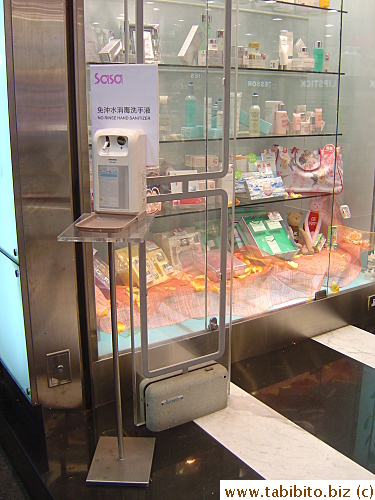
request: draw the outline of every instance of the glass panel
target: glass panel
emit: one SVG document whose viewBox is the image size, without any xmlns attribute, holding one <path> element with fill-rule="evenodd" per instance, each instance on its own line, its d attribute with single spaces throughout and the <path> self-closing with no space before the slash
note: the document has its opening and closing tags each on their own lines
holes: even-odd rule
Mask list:
<svg viewBox="0 0 375 500">
<path fill-rule="evenodd" d="M 22 299 L 20 286 L 19 269 L 18 265 L 1 253 L 0 254 L 1 283 L 3 285 L 0 289 L 0 329 L 1 333 L 0 342 L 0 358 L 2 362 L 17 383 L 24 394 L 30 399 L 30 387 L 27 355 L 26 348 Z"/>
<path fill-rule="evenodd" d="M 13 191 L 13 182 L 10 143 L 6 63 L 4 23 L 3 25 L 3 1 L 0 0 L 0 8 L 2 20 L 0 24 L 0 129 L 2 133 L 2 153 L 0 157 L 0 213 L 7 215 L 0 218 L 0 273 L 1 277 L 0 298 L 0 357 L 1 361 L 15 380 L 23 392 L 30 398 L 30 387 L 26 346 L 22 300 L 20 285 L 18 261 L 16 224 Z"/>
<path fill-rule="evenodd" d="M 194 357 L 202 356 L 218 351 L 218 339 L 217 332 L 220 322 L 220 278 L 221 210 L 215 197 L 203 198 L 190 199 L 190 206 L 184 199 L 176 207 L 169 201 L 169 215 L 156 217 L 147 235 L 146 248 L 146 276 L 148 292 L 147 303 L 148 343 L 153 347 L 176 340 L 187 339 L 205 331 L 213 332 L 208 341 L 193 341 Z M 109 277 L 106 244 L 96 244 L 94 257 L 96 302 L 96 308 L 98 324 L 98 357 L 111 355 L 111 327 L 109 297 Z M 119 341 L 119 350 L 130 350 L 129 269 L 128 244 L 116 243 L 117 300 L 118 306 Z M 140 347 L 140 323 L 139 308 L 140 304 L 139 249 L 138 245 L 132 245 L 136 348 Z M 192 350 L 185 345 L 178 358 L 178 362 L 189 361 L 192 356 Z M 161 358 L 155 359 L 150 356 L 150 370 L 158 369 L 166 365 L 166 360 Z M 234 271 L 238 274 L 244 274 L 245 266 L 239 261 Z M 227 253 L 227 277 L 229 280 L 230 254 Z"/>
<path fill-rule="evenodd" d="M 371 158 L 373 146 L 373 121 L 372 114 L 375 109 L 375 86 L 374 82 L 375 68 L 372 52 L 373 25 L 375 7 L 373 3 L 363 3 L 362 10 L 348 3 L 348 14 L 343 17 L 343 32 L 341 68 L 345 75 L 341 80 L 340 98 L 339 130 L 342 135 L 341 139 L 344 170 L 344 191 L 334 199 L 334 225 L 338 225 L 338 248 L 334 245 L 332 250 L 330 273 L 330 283 L 338 283 L 331 291 L 343 290 L 369 283 L 374 281 L 375 270 L 373 231 L 374 164 Z M 339 266 L 343 256 L 345 259 L 344 266 Z M 344 253 L 339 249 L 344 247 Z"/>
<path fill-rule="evenodd" d="M 333 192 L 342 192 L 342 174 L 334 176 L 335 150 L 340 138 L 337 133 L 338 92 L 340 79 L 341 18 L 340 3 L 331 2 L 330 10 L 312 5 L 289 5 L 293 2 L 264 2 L 238 3 L 232 38 L 232 77 L 232 90 L 242 95 L 239 127 L 233 145 L 236 208 L 231 218 L 234 256 L 244 261 L 249 272 L 243 280 L 233 279 L 233 319 L 256 316 L 270 310 L 314 299 L 317 292 L 327 290 L 330 253 L 325 242 L 331 221 Z"/>
<path fill-rule="evenodd" d="M 215 178 L 223 167 L 223 58 L 224 2 L 199 2 L 145 1 L 144 6 L 144 35 L 145 63 L 158 63 L 159 95 L 159 164 L 148 166 L 148 195 L 168 195 L 186 192 L 195 197 L 185 200 L 152 201 L 148 205 L 148 213 L 157 213 L 147 237 L 146 254 L 148 289 L 148 341 L 152 347 L 180 339 L 196 336 L 201 332 L 211 332 L 210 342 L 200 342 L 191 349 L 185 349 L 185 354 L 177 355 L 180 361 L 215 352 L 218 348 L 217 332 L 220 312 L 220 280 L 221 197 L 199 195 L 199 191 L 216 189 L 222 185 L 219 179 L 207 180 L 207 173 L 212 172 Z M 86 58 L 87 65 L 106 62 L 124 63 L 125 57 L 122 51 L 107 52 L 109 42 L 115 45 L 118 39 L 124 46 L 124 1 L 107 2 L 87 0 L 85 6 Z M 98 357 L 111 355 L 110 324 L 107 254 L 106 245 L 95 244 L 94 266 L 95 270 L 98 331 Z M 129 264 L 127 243 L 116 245 L 118 282 L 119 350 L 130 349 L 129 310 Z M 135 63 L 135 3 L 129 1 L 129 63 Z M 132 244 L 134 286 L 139 287 L 139 266 L 138 245 Z M 139 347 L 139 288 L 134 293 L 136 335 L 136 346 Z M 165 359 L 154 360 L 150 355 L 150 371 L 165 366 Z M 184 183 L 181 177 L 187 174 L 204 177 Z"/>
</svg>

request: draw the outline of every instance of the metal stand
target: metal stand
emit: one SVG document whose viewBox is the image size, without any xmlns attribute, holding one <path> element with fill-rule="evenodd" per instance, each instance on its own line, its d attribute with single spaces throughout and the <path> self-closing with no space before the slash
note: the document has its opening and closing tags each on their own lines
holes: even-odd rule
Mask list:
<svg viewBox="0 0 375 500">
<path fill-rule="evenodd" d="M 117 437 L 100 437 L 86 481 L 87 484 L 122 484 L 148 486 L 150 477 L 155 443 L 155 438 L 129 437 L 123 438 L 122 412 L 120 379 L 117 320 L 114 242 L 108 242 L 108 252 L 110 279 L 111 319 L 113 355 L 114 382 L 117 424 Z M 134 329 L 133 303 L 130 299 L 131 330 Z M 132 275 L 131 258 L 131 252 L 129 258 L 129 275 Z"/>
</svg>

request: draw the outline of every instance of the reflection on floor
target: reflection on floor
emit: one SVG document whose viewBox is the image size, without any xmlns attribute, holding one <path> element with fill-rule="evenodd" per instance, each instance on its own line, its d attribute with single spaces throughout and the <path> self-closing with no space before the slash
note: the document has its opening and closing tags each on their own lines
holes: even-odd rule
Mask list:
<svg viewBox="0 0 375 500">
<path fill-rule="evenodd" d="M 234 364 L 232 374 L 233 385 L 228 408 L 217 413 L 160 433 L 152 433 L 144 427 L 135 427 L 132 422 L 132 403 L 127 400 L 124 405 L 124 431 L 130 436 L 156 436 L 156 444 L 150 484 L 146 489 L 131 487 L 86 487 L 85 480 L 100 435 L 116 435 L 115 409 L 113 405 L 107 405 L 85 415 L 83 424 L 68 413 L 56 411 L 56 418 L 65 423 L 65 428 L 47 438 L 46 450 L 36 442 L 24 444 L 26 452 L 52 498 L 100 498 L 169 499 L 190 499 L 219 498 L 220 479 L 374 479 L 375 467 L 374 411 L 375 403 L 375 336 L 354 328 L 348 328 Z M 22 441 L 22 429 L 17 427 L 18 439 Z M 353 352 L 353 345 L 362 347 Z"/>
</svg>

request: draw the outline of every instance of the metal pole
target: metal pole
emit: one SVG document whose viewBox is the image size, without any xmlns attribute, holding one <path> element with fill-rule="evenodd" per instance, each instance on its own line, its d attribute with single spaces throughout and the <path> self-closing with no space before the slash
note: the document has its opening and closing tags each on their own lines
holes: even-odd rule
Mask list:
<svg viewBox="0 0 375 500">
<path fill-rule="evenodd" d="M 109 274 L 110 272 L 110 290 L 111 312 L 112 343 L 113 351 L 113 366 L 114 374 L 115 396 L 116 407 L 117 427 L 118 447 L 120 460 L 124 460 L 123 430 L 122 417 L 121 397 L 119 361 L 118 338 L 117 319 L 116 294 L 115 258 L 114 243 L 112 242 L 108 242 Z"/>
<path fill-rule="evenodd" d="M 137 392 L 136 369 L 135 348 L 134 325 L 134 300 L 133 287 L 132 264 L 132 245 L 129 241 L 128 246 L 129 275 L 129 289 L 130 311 L 130 321 L 131 343 L 132 371 L 133 402 L 133 412 L 135 419 L 135 424 L 139 423 L 138 422 L 138 417 L 136 396 Z"/>
<path fill-rule="evenodd" d="M 144 64 L 144 57 L 143 24 L 143 0 L 136 0 L 135 6 L 136 8 L 135 28 L 136 32 L 136 58 L 137 64 Z"/>
<path fill-rule="evenodd" d="M 128 4 L 128 0 L 124 0 L 124 24 L 123 28 L 124 36 L 123 45 L 123 49 L 125 52 L 125 64 L 129 64 L 129 23 Z"/>
</svg>

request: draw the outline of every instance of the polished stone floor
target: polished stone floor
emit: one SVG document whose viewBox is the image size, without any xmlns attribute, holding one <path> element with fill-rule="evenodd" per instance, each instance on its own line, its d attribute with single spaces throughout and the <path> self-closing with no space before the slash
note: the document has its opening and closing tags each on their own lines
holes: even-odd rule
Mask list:
<svg viewBox="0 0 375 500">
<path fill-rule="evenodd" d="M 144 427 L 136 428 L 131 419 L 132 406 L 130 401 L 124 402 L 124 430 L 127 436 L 156 436 L 156 443 L 149 488 L 116 486 L 86 486 L 85 479 L 100 435 L 116 436 L 115 407 L 108 405 L 86 414 L 81 422 L 74 415 L 59 413 L 55 419 L 66 423 L 64 431 L 46 439 L 45 443 L 35 438 L 25 442 L 24 447 L 50 498 L 63 499 L 77 498 L 84 499 L 120 498 L 139 499 L 196 499 L 219 498 L 220 479 L 375 479 L 375 336 L 351 327 L 266 354 L 235 363 L 232 369 L 231 395 L 226 409 L 181 426 L 158 433 L 152 433 Z M 22 441 L 21 430 L 17 427 L 18 438 Z"/>
</svg>

